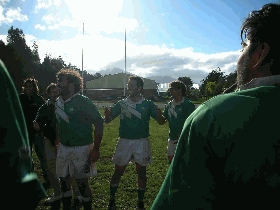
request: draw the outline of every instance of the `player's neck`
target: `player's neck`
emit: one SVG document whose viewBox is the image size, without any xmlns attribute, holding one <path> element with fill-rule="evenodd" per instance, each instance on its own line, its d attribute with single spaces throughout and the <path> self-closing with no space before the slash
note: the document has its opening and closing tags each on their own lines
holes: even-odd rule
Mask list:
<svg viewBox="0 0 280 210">
<path fill-rule="evenodd" d="M 176 102 L 180 102 L 182 100 L 183 96 L 176 96 L 178 97 L 174 97 L 174 101 Z"/>
<path fill-rule="evenodd" d="M 139 94 L 140 95 L 130 96 L 129 97 L 132 102 L 139 102 L 137 101 L 141 100 L 142 96 Z"/>
<path fill-rule="evenodd" d="M 65 101 L 71 97 L 75 94 L 74 91 L 69 91 L 69 93 L 62 96 L 63 100 Z"/>
<path fill-rule="evenodd" d="M 50 104 L 55 104 L 56 100 L 54 100 L 50 98 L 49 100 Z"/>
</svg>

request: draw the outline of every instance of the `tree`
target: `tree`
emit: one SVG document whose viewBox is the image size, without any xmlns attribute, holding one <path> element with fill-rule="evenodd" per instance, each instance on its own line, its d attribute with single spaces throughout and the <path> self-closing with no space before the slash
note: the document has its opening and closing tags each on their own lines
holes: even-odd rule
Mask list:
<svg viewBox="0 0 280 210">
<path fill-rule="evenodd" d="M 6 51 L 6 46 L 3 40 L 0 40 L 0 59 L 4 60 L 5 56 L 7 52 Z"/>
<path fill-rule="evenodd" d="M 186 92 L 188 98 L 190 95 L 190 91 L 193 85 L 193 82 L 190 77 L 179 77 L 178 80 L 179 80 L 185 84 L 187 88 L 187 94 Z"/>
<path fill-rule="evenodd" d="M 200 89 L 201 95 L 205 96 L 206 97 L 208 96 L 209 92 L 207 92 L 206 87 L 207 83 L 210 82 L 215 82 L 217 86 L 215 89 L 214 95 L 217 95 L 223 92 L 223 90 L 225 82 L 225 78 L 224 71 L 223 73 L 219 67 L 218 68 L 213 70 L 208 74 L 206 78 L 201 81 L 202 85 L 201 83 Z"/>
<path fill-rule="evenodd" d="M 224 88 L 227 88 L 231 86 L 236 82 L 237 78 L 237 72 L 235 69 L 235 71 L 231 73 L 225 77 L 225 84 Z"/>
<path fill-rule="evenodd" d="M 100 74 L 102 73 L 97 72 L 93 75 L 94 77 L 94 79 L 98 79 L 104 77 Z"/>
<path fill-rule="evenodd" d="M 190 94 L 189 99 L 194 100 L 198 100 L 201 96 L 199 89 L 197 89 L 193 87 L 192 87 L 190 91 Z"/>
<path fill-rule="evenodd" d="M 22 30 L 17 28 L 15 30 L 12 25 L 11 27 L 8 31 L 7 42 L 8 45 L 18 45 L 20 43 L 24 46 L 26 46 L 25 36 Z"/>
<path fill-rule="evenodd" d="M 11 26 L 8 31 L 7 40 L 7 45 L 0 39 L 0 57 L 5 64 L 14 82 L 16 87 L 20 93 L 22 85 L 24 79 L 28 77 L 33 77 L 38 80 L 38 85 L 41 92 L 44 92 L 47 86 L 52 82 L 56 82 L 56 73 L 63 68 L 71 68 L 77 70 L 81 74 L 80 69 L 70 63 L 66 65 L 62 57 L 54 58 L 50 55 L 46 54 L 44 59 L 41 64 L 38 51 L 39 47 L 34 40 L 32 47 L 27 46 L 24 33 L 21 29 L 15 28 Z M 84 82 L 94 79 L 94 76 L 84 71 Z M 95 76 L 100 78 L 103 76 L 98 72 Z"/>
<path fill-rule="evenodd" d="M 26 44 L 25 36 L 22 30 L 17 28 L 13 28 L 13 25 L 8 31 L 7 40 L 6 53 L 4 61 L 18 91 L 21 91 L 21 88 L 23 80 L 27 77 L 35 76 L 34 75 L 34 74 L 37 69 L 38 65 L 34 65 L 33 60 L 33 55 L 30 48 Z"/>
<path fill-rule="evenodd" d="M 60 56 L 57 58 L 52 58 L 51 55 L 47 54 L 46 54 L 39 71 L 38 72 L 35 77 L 38 81 L 38 84 L 42 90 L 46 90 L 44 89 L 52 82 L 56 82 L 56 73 L 63 68 L 67 67 L 66 66 L 64 61 L 62 57 Z"/>
<path fill-rule="evenodd" d="M 212 97 L 215 95 L 216 91 L 217 87 L 218 89 L 218 84 L 215 82 L 208 82 L 206 85 L 206 98 L 209 99 L 207 98 Z"/>
<path fill-rule="evenodd" d="M 39 62 L 40 64 L 40 59 L 38 51 L 38 47 L 39 48 L 36 42 L 37 41 L 33 41 L 32 50 L 33 58 L 34 62 L 38 64 Z"/>
</svg>

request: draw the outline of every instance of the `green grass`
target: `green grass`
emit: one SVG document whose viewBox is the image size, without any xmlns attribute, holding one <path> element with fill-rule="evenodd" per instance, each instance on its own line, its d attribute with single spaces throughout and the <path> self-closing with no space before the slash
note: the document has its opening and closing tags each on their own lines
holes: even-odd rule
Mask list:
<svg viewBox="0 0 280 210">
<path fill-rule="evenodd" d="M 90 186 L 92 190 L 94 198 L 93 201 L 93 209 L 98 209 L 102 210 L 107 208 L 109 197 L 109 182 L 114 170 L 114 166 L 111 161 L 111 158 L 114 152 L 118 137 L 119 121 L 118 117 L 109 124 L 105 125 L 103 138 L 100 149 L 100 158 L 97 163 L 98 176 L 90 178 Z M 154 119 L 150 119 L 150 140 L 152 148 L 153 162 L 147 166 L 147 187 L 145 195 L 145 208 L 149 210 L 159 190 L 164 178 L 169 165 L 166 155 L 166 151 L 168 134 L 168 124 L 162 125 L 158 125 Z M 130 210 L 135 208 L 137 200 L 137 177 L 135 167 L 135 162 L 127 166 L 125 174 L 122 177 L 116 196 L 116 204 L 119 209 L 125 209 Z M 41 174 L 38 158 L 34 154 L 35 166 L 35 171 L 41 180 L 43 180 Z M 38 206 L 37 209 L 43 209 L 41 210 L 49 209 L 49 207 Z M 51 189 L 47 191 L 48 195 L 52 193 Z M 104 113 L 101 109 L 100 113 Z"/>
</svg>

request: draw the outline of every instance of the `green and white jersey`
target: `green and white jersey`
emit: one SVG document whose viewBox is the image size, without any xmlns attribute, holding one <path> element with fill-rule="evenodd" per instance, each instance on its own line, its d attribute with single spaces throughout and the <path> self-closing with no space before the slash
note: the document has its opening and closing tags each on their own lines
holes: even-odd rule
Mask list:
<svg viewBox="0 0 280 210">
<path fill-rule="evenodd" d="M 163 112 L 163 116 L 168 120 L 169 126 L 169 138 L 172 140 L 178 140 L 182 130 L 185 121 L 188 117 L 195 109 L 195 107 L 193 103 L 185 97 L 183 97 L 181 101 L 176 103 L 174 100 L 170 101 L 168 104 L 167 103 Z"/>
<path fill-rule="evenodd" d="M 134 139 L 145 138 L 149 136 L 149 125 L 150 117 L 157 119 L 156 106 L 152 101 L 143 98 L 139 101 L 135 103 L 128 98 L 121 100 L 111 106 L 111 113 L 110 115 L 112 119 L 116 118 L 118 115 L 120 118 L 119 137 L 124 138 L 130 139 Z"/>
<path fill-rule="evenodd" d="M 56 114 L 57 118 L 59 139 L 62 144 L 66 146 L 81 146 L 93 143 L 93 131 L 92 124 L 96 125 L 98 123 L 103 123 L 103 119 L 100 113 L 97 108 L 89 98 L 85 96 L 79 94 L 75 94 L 70 98 L 65 101 L 63 101 L 62 97 L 59 97 L 56 102 Z"/>
<path fill-rule="evenodd" d="M 185 209 L 202 209 L 206 210 L 219 209 L 262 209 L 273 208 L 279 204 L 278 200 L 280 188 L 280 136 L 278 120 L 280 119 L 280 84 L 256 87 L 237 92 L 225 94 L 214 97 L 198 107 L 187 119 L 178 142 L 176 152 L 160 190 L 150 210 L 167 209 L 180 209 L 183 205 Z"/>
</svg>

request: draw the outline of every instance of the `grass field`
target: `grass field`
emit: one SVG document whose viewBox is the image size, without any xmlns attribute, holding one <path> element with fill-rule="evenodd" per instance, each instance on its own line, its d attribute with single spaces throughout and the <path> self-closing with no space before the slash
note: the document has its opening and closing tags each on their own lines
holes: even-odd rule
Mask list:
<svg viewBox="0 0 280 210">
<path fill-rule="evenodd" d="M 111 161 L 111 158 L 114 152 L 118 136 L 119 118 L 116 119 L 104 127 L 104 133 L 100 151 L 100 158 L 97 164 L 98 176 L 90 178 L 90 185 L 94 196 L 93 203 L 93 209 L 103 210 L 107 208 L 109 197 L 109 182 L 113 172 L 113 165 Z M 147 166 L 147 187 L 145 195 L 145 206 L 147 210 L 150 208 L 156 196 L 165 176 L 167 170 L 169 166 L 166 155 L 166 151 L 168 134 L 168 124 L 162 125 L 158 125 L 154 119 L 150 119 L 150 140 L 152 148 L 153 159 L 153 163 Z M 128 210 L 135 209 L 137 200 L 137 177 L 135 169 L 135 162 L 127 166 L 125 174 L 122 177 L 116 196 L 116 204 L 118 208 Z M 35 170 L 41 180 L 42 180 L 41 171 L 38 159 L 34 154 Z M 44 210 L 49 209 L 48 207 L 38 206 L 37 209 Z M 51 189 L 47 191 L 48 195 L 52 193 Z M 99 111 L 103 114 L 103 109 Z"/>
</svg>

